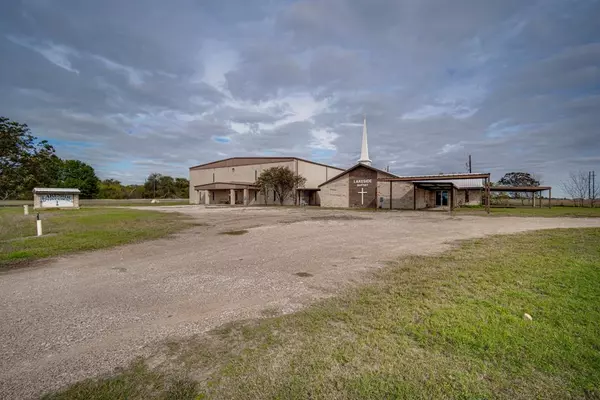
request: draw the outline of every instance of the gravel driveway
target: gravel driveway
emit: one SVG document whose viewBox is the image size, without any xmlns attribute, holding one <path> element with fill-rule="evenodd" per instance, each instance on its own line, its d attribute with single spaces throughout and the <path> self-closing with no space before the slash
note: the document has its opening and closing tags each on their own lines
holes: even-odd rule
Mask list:
<svg viewBox="0 0 600 400">
<path fill-rule="evenodd" d="M 191 219 L 207 223 L 170 238 L 54 259 L 39 267 L 10 271 L 0 274 L 0 398 L 13 399 L 33 398 L 43 392 L 123 366 L 137 356 L 150 355 L 164 339 L 177 339 L 204 332 L 229 321 L 260 316 L 262 310 L 275 308 L 283 312 L 291 312 L 315 299 L 330 295 L 346 284 L 363 280 L 367 272 L 396 257 L 409 254 L 428 254 L 446 250 L 453 241 L 492 234 L 561 227 L 600 227 L 600 219 L 482 217 L 462 216 L 451 218 L 446 213 L 424 212 L 392 212 L 378 213 L 316 210 L 293 208 L 279 209 L 205 208 L 200 206 L 152 207 L 156 211 L 175 211 L 188 214 Z M 248 233 L 237 236 L 218 234 L 233 229 L 248 229 Z M 313 276 L 297 276 L 300 271 Z"/>
</svg>

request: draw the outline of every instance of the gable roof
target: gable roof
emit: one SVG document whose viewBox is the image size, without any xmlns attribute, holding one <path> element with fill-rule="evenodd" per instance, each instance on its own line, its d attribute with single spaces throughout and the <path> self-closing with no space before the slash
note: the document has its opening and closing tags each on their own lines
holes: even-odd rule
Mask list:
<svg viewBox="0 0 600 400">
<path fill-rule="evenodd" d="M 359 163 L 357 163 L 357 164 L 353 166 L 339 174 L 333 177 L 319 185 L 317 186 L 320 187 L 338 179 L 344 175 L 360 167 L 362 167 L 387 175 L 391 178 L 397 177 L 397 176 L 391 173 L 374 167 Z"/>
<path fill-rule="evenodd" d="M 343 171 L 343 169 L 338 167 L 333 166 L 312 161 L 296 157 L 232 157 L 190 167 L 189 170 L 209 169 L 213 168 L 232 167 L 248 165 L 283 162 L 296 160 Z"/>
</svg>

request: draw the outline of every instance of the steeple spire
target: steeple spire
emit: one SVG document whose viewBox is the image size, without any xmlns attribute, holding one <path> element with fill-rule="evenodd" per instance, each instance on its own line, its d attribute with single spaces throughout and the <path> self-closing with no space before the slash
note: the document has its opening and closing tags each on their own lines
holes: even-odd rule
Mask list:
<svg viewBox="0 0 600 400">
<path fill-rule="evenodd" d="M 367 133 L 367 129 L 366 114 L 364 117 L 363 128 L 362 139 L 361 154 L 360 158 L 358 162 L 365 165 L 371 166 L 371 161 L 369 158 L 368 150 Z"/>
</svg>

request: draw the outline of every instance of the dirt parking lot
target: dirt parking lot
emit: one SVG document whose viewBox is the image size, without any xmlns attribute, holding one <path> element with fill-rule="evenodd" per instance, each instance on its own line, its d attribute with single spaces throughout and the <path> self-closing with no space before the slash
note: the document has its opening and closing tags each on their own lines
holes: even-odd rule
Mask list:
<svg viewBox="0 0 600 400">
<path fill-rule="evenodd" d="M 184 338 L 207 331 L 226 322 L 265 315 L 265 311 L 291 312 L 319 298 L 330 295 L 346 285 L 368 279 L 369 272 L 402 255 L 440 253 L 458 240 L 488 235 L 561 227 L 599 227 L 600 219 L 530 218 L 460 216 L 452 218 L 446 213 L 424 212 L 361 212 L 290 208 L 206 208 L 200 206 L 152 207 L 155 211 L 180 212 L 205 225 L 196 227 L 170 238 L 55 259 L 39 267 L 0 273 L 0 398 L 14 399 L 33 398 L 45 391 L 125 365 L 137 356 L 150 355 L 165 340 Z M 227 235 L 222 232 L 248 230 L 240 235 Z"/>
</svg>

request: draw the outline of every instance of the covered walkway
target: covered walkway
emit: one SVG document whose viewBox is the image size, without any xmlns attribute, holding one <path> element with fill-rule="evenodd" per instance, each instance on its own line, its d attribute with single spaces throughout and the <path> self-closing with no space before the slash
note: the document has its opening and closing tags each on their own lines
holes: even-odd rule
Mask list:
<svg viewBox="0 0 600 400">
<path fill-rule="evenodd" d="M 253 184 L 242 182 L 215 182 L 207 184 L 194 186 L 199 204 L 225 204 L 236 205 L 234 204 L 248 205 L 256 201 L 259 188 Z"/>
</svg>

